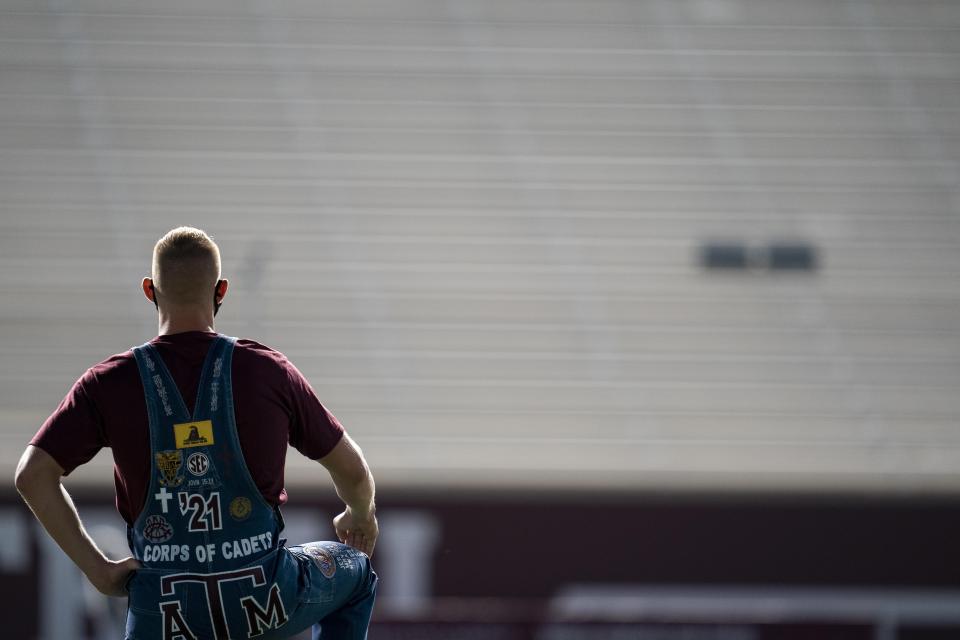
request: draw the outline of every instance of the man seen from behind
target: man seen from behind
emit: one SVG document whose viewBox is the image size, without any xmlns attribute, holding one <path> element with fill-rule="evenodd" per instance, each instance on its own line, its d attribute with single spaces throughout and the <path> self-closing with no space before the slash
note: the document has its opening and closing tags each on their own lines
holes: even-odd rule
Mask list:
<svg viewBox="0 0 960 640">
<path fill-rule="evenodd" d="M 159 335 L 148 343 L 111 357 L 87 370 L 30 442 L 17 467 L 16 487 L 48 533 L 101 593 L 129 598 L 126 634 L 128 640 L 224 640 L 240 638 L 288 638 L 312 626 L 314 640 L 361 640 L 366 638 L 378 581 L 369 561 L 378 537 L 373 478 L 361 451 L 333 415 L 325 409 L 302 374 L 282 354 L 256 342 L 219 335 L 213 321 L 229 285 L 220 275 L 220 249 L 204 231 L 182 226 L 162 236 L 153 250 L 152 278 L 143 278 L 142 291 L 159 312 Z M 327 468 L 346 509 L 333 520 L 340 542 L 314 542 L 284 548 L 279 507 L 287 501 L 283 478 L 287 443 Z M 112 448 L 118 510 L 125 520 L 132 557 L 116 561 L 106 558 L 86 532 L 60 478 L 91 459 L 103 446 Z"/>
</svg>

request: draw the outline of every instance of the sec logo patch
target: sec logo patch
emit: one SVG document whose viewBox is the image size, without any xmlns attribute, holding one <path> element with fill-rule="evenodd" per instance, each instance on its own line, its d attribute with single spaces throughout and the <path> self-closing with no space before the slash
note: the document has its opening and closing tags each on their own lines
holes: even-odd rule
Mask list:
<svg viewBox="0 0 960 640">
<path fill-rule="evenodd" d="M 252 510 L 252 503 L 247 497 L 239 496 L 232 500 L 229 506 L 229 511 L 232 518 L 239 521 L 245 520 L 250 514 Z"/>
<path fill-rule="evenodd" d="M 187 461 L 187 470 L 194 476 L 201 476 L 207 473 L 210 467 L 209 457 L 205 454 L 200 452 L 190 455 Z"/>
</svg>

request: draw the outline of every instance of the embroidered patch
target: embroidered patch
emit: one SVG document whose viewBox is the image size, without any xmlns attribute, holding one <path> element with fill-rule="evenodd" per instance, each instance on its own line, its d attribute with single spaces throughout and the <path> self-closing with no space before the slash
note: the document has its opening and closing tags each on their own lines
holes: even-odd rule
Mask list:
<svg viewBox="0 0 960 640">
<path fill-rule="evenodd" d="M 197 452 L 192 454 L 191 454 L 187 460 L 187 470 L 194 476 L 202 476 L 206 474 L 210 467 L 210 462 L 208 457 L 205 453 Z M 182 455 L 181 451 L 177 452 Z"/>
<path fill-rule="evenodd" d="M 201 421 L 175 424 L 174 429 L 177 449 L 201 446 L 206 446 L 214 444 L 214 440 L 212 420 Z"/>
<path fill-rule="evenodd" d="M 179 487 L 183 482 L 184 476 L 180 474 L 183 464 L 183 452 L 178 450 L 159 451 L 155 455 L 156 466 L 160 473 L 159 484 L 164 487 Z"/>
<path fill-rule="evenodd" d="M 323 576 L 329 579 L 336 574 L 337 566 L 332 557 L 327 551 L 318 545 L 304 545 L 303 550 L 313 561 Z"/>
<path fill-rule="evenodd" d="M 232 500 L 229 506 L 229 510 L 231 517 L 235 520 L 242 521 L 249 517 L 252 511 L 252 503 L 247 497 L 239 496 Z"/>
<path fill-rule="evenodd" d="M 155 514 L 147 517 L 143 530 L 143 535 L 150 543 L 158 544 L 166 541 L 173 537 L 173 529 L 166 519 L 159 515 Z"/>
</svg>

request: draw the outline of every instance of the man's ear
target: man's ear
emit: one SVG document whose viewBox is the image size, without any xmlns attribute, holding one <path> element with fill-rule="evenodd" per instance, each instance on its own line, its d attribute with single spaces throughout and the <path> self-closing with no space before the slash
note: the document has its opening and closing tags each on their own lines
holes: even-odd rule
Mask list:
<svg viewBox="0 0 960 640">
<path fill-rule="evenodd" d="M 229 283 L 227 279 L 222 279 L 217 282 L 217 284 L 215 288 L 217 301 L 218 303 L 222 301 L 226 294 L 228 289 Z"/>
<path fill-rule="evenodd" d="M 145 296 L 151 303 L 156 303 L 155 291 L 154 291 L 152 278 L 148 277 L 144 277 L 142 281 L 142 289 Z"/>
</svg>

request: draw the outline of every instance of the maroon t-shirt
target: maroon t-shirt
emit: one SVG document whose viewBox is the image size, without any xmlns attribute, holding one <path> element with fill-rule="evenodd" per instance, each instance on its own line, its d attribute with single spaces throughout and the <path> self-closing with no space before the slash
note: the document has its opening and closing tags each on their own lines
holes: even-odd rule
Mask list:
<svg viewBox="0 0 960 640">
<path fill-rule="evenodd" d="M 30 442 L 50 454 L 68 472 L 87 462 L 103 447 L 112 448 L 118 510 L 128 523 L 134 522 L 145 501 L 150 479 L 150 445 L 147 412 L 142 384 L 133 351 L 126 351 L 91 367 L 76 383 Z M 306 379 L 283 354 L 253 341 L 237 340 L 232 365 L 233 396 L 238 436 L 247 466 L 256 484 L 267 501 L 275 505 L 285 504 L 284 473 L 287 442 L 312 460 L 321 458 L 331 451 L 345 432 L 337 419 L 321 404 Z M 160 336 L 151 341 L 171 373 L 187 408 L 192 412 L 196 399 L 203 362 L 216 333 L 198 331 Z"/>
</svg>

